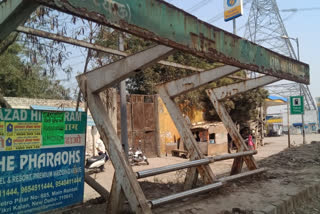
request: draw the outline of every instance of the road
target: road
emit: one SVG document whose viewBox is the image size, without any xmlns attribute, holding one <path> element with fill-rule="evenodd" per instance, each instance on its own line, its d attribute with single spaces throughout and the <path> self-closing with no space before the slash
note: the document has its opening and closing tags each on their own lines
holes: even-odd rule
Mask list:
<svg viewBox="0 0 320 214">
<path fill-rule="evenodd" d="M 278 153 L 282 151 L 288 147 L 288 141 L 287 135 L 277 137 L 265 137 L 265 146 L 258 148 L 258 154 L 254 156 L 256 160 L 261 160 L 270 156 Z M 153 158 L 149 158 L 150 165 L 133 166 L 133 170 L 137 171 L 159 167 L 177 163 L 185 162 L 186 159 L 168 156 L 169 157 Z M 91 176 L 94 178 L 107 189 L 110 190 L 111 188 L 112 181 L 114 170 L 110 161 L 108 161 L 105 166 L 105 172 L 95 174 Z M 144 179 L 144 181 L 165 183 L 172 182 L 182 182 L 184 178 L 183 173 L 179 172 L 173 172 Z M 232 165 L 232 160 L 227 160 L 219 162 L 210 165 L 214 173 L 218 175 L 229 172 Z M 90 187 L 86 183 L 85 187 L 85 191 L 84 202 L 94 198 L 99 197 L 99 195 Z M 302 145 L 302 135 L 291 135 L 292 146 Z M 306 136 L 306 140 L 308 144 L 312 141 L 320 141 L 320 134 L 311 134 Z"/>
</svg>

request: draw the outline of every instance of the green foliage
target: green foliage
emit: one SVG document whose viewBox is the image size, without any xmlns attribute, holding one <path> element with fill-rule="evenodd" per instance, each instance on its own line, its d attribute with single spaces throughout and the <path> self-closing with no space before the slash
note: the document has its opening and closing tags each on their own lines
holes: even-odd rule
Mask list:
<svg viewBox="0 0 320 214">
<path fill-rule="evenodd" d="M 1 93 L 5 96 L 19 97 L 40 98 L 65 99 L 70 99 L 69 95 L 69 91 L 67 90 L 56 81 L 49 77 L 41 75 L 41 66 L 33 66 L 27 65 L 23 62 L 24 54 L 22 47 L 18 44 L 14 42 L 0 57 L 0 87 Z"/>
<path fill-rule="evenodd" d="M 127 88 L 130 94 L 155 94 L 157 84 L 181 78 L 196 73 L 193 71 L 165 66 L 157 64 L 146 69 L 142 72 L 138 72 L 127 80 Z M 178 103 L 183 113 L 184 113 L 192 117 L 192 113 L 194 109 L 203 110 L 206 121 L 220 121 L 211 102 L 206 94 L 205 89 L 217 87 L 234 83 L 236 80 L 229 78 L 223 78 L 199 89 L 180 96 L 175 99 L 176 103 Z M 250 120 L 254 119 L 257 115 L 256 108 L 262 105 L 265 99 L 268 95 L 267 91 L 263 89 L 257 89 L 234 97 L 224 102 L 225 107 L 230 114 L 233 120 L 237 123 L 243 124 Z M 189 54 L 177 51 L 165 60 L 208 70 L 221 65 L 221 64 L 199 58 Z M 125 35 L 125 51 L 131 53 L 135 53 L 155 45 L 154 43 L 129 35 Z M 118 49 L 118 42 L 119 32 L 115 31 L 111 31 L 105 29 L 99 33 L 99 38 L 95 41 L 99 44 L 108 47 Z M 108 56 L 104 59 L 106 64 L 119 59 L 119 57 L 110 57 Z M 106 56 L 97 54 L 96 60 L 102 65 L 102 58 Z M 246 74 L 243 70 L 234 75 L 241 77 L 246 77 Z"/>
<path fill-rule="evenodd" d="M 257 119 L 258 114 L 256 109 L 264 104 L 265 100 L 268 96 L 268 91 L 264 89 L 260 88 L 258 89 L 243 93 L 237 95 L 223 102 L 226 108 L 234 122 L 244 126 L 248 121 Z M 211 102 L 203 101 L 204 105 L 206 109 L 209 109 L 209 111 L 205 111 L 205 119 L 210 121 L 213 120 L 219 120 L 215 110 Z"/>
</svg>

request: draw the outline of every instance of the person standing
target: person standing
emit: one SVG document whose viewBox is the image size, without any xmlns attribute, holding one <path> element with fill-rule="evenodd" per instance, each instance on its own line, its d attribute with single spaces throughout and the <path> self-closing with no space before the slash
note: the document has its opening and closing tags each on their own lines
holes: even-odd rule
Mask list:
<svg viewBox="0 0 320 214">
<path fill-rule="evenodd" d="M 96 151 L 97 149 L 98 153 L 99 156 L 106 153 L 105 146 L 101 138 L 101 136 L 96 142 L 96 143 L 95 147 L 96 145 Z"/>
<path fill-rule="evenodd" d="M 249 150 L 254 150 L 254 146 L 251 133 L 250 133 L 248 137 L 248 144 Z"/>
<path fill-rule="evenodd" d="M 108 161 L 109 159 L 109 158 L 106 151 L 105 146 L 103 142 L 101 136 L 97 141 L 95 145 L 96 147 L 96 149 L 98 152 L 99 157 L 101 155 L 105 155 L 105 160 Z"/>
</svg>

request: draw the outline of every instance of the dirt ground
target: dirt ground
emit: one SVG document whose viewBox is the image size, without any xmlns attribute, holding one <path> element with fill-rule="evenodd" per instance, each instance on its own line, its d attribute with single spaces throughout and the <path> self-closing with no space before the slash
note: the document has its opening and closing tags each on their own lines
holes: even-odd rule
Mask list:
<svg viewBox="0 0 320 214">
<path fill-rule="evenodd" d="M 218 190 L 205 194 L 189 198 L 160 207 L 153 210 L 154 213 L 169 213 L 213 213 L 211 214 L 231 213 L 232 209 L 237 209 L 249 213 L 263 209 L 267 204 L 277 204 L 281 198 L 294 194 L 304 187 L 312 185 L 320 182 L 320 143 L 315 143 L 309 144 L 313 141 L 320 141 L 320 135 L 316 134 L 307 135 L 307 145 L 302 145 L 302 138 L 299 134 L 291 136 L 291 141 L 293 145 L 291 149 L 287 149 L 287 136 L 265 138 L 265 146 L 258 148 L 258 153 L 255 157 L 260 167 L 264 167 L 269 170 L 261 175 L 243 179 L 238 181 L 231 182 Z M 152 199 L 161 197 L 178 192 L 182 191 L 182 186 L 186 170 L 180 170 L 180 171 L 168 173 L 139 180 L 142 188 L 148 199 Z M 85 198 L 86 204 L 80 208 L 74 208 L 63 213 L 106 213 L 106 208 L 104 204 L 93 204 L 100 200 L 91 200 L 100 196 L 97 193 L 85 184 Z M 153 168 L 187 161 L 184 159 L 169 156 L 160 158 L 149 158 L 150 165 L 134 166 L 132 170 L 137 171 L 145 169 Z M 105 166 L 105 172 L 92 175 L 96 180 L 109 190 L 110 190 L 114 171 L 110 161 Z M 304 214 L 311 213 L 320 213 L 320 196 L 303 204 L 303 206 L 291 214 L 300 213 Z M 219 177 L 225 176 L 231 171 L 232 159 L 211 164 L 210 166 L 215 174 Z"/>
</svg>

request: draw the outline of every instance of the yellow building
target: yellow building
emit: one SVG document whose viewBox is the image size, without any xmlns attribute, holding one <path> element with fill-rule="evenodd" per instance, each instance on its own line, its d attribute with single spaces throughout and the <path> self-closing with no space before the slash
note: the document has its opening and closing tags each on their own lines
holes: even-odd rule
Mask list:
<svg viewBox="0 0 320 214">
<path fill-rule="evenodd" d="M 193 133 L 199 135 L 199 146 L 202 152 L 209 155 L 217 154 L 227 152 L 227 140 L 228 142 L 227 134 L 227 130 L 221 122 L 209 123 L 205 122 L 203 116 L 203 111 L 195 109 L 187 115 L 184 116 L 189 124 L 191 129 Z M 158 97 L 159 126 L 160 144 L 160 152 L 162 155 L 171 153 L 171 150 L 176 149 L 184 150 L 182 142 L 180 145 L 180 136 L 178 131 L 166 107 L 160 97 Z"/>
</svg>

